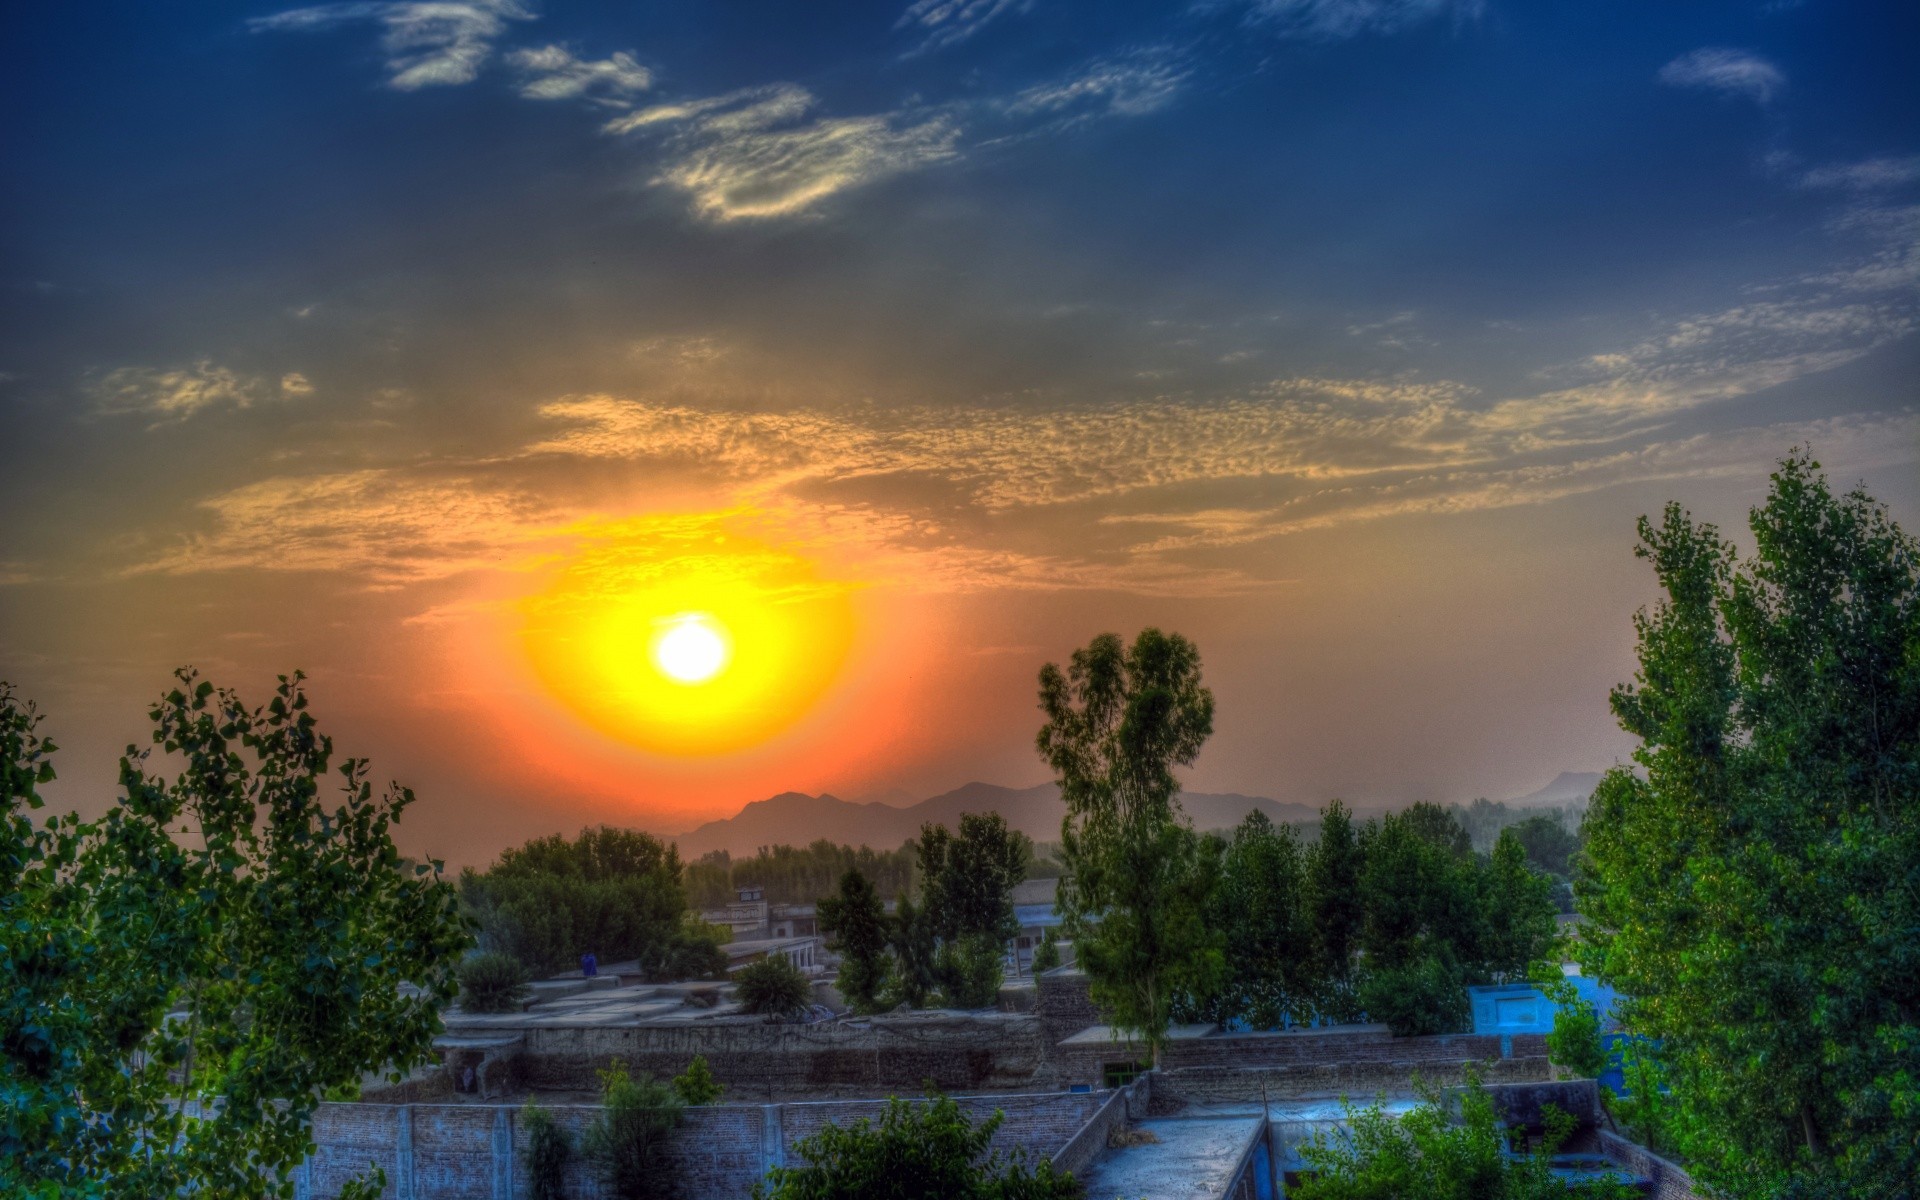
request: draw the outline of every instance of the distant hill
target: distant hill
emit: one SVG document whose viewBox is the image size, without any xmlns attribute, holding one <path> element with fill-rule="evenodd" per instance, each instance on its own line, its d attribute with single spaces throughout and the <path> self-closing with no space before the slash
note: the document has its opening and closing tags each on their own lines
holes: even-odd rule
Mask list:
<svg viewBox="0 0 1920 1200">
<path fill-rule="evenodd" d="M 853 803 L 830 795 L 812 796 L 792 791 L 746 805 L 736 817 L 710 822 L 674 838 L 683 859 L 691 859 L 720 848 L 739 858 L 775 844 L 803 845 L 822 838 L 840 843 L 890 849 L 917 835 L 922 824 L 933 823 L 956 827 L 962 813 L 997 812 L 1014 828 L 1038 841 L 1057 841 L 1065 808 L 1053 783 L 1022 789 L 976 782 L 902 808 L 886 803 Z M 1278 823 L 1317 819 L 1318 811 L 1311 806 L 1233 794 L 1182 793 L 1181 802 L 1198 829 L 1214 829 L 1235 826 L 1256 808 Z"/>
<path fill-rule="evenodd" d="M 1571 805 L 1583 805 L 1590 799 L 1602 776 L 1596 772 L 1571 773 L 1563 772 L 1546 786 L 1526 795 L 1505 801 L 1510 808 L 1529 807 L 1563 807 Z"/>
</svg>

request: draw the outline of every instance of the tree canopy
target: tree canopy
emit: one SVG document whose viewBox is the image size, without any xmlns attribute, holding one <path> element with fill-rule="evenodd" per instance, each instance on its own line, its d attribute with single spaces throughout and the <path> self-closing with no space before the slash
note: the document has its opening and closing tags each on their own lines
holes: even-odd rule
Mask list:
<svg viewBox="0 0 1920 1200">
<path fill-rule="evenodd" d="M 1626 996 L 1618 1015 L 1657 1057 L 1667 1083 L 1663 1137 L 1686 1157 L 1698 1177 L 1731 1196 L 1894 1196 L 1920 1177 L 1920 820 L 1920 548 L 1862 491 L 1836 496 L 1808 454 L 1795 452 L 1778 466 L 1766 502 L 1750 514 L 1754 553 L 1743 560 L 1717 530 L 1670 504 L 1659 522 L 1641 519 L 1638 555 L 1650 562 L 1665 598 L 1637 617 L 1639 670 L 1611 699 L 1622 726 L 1639 740 L 1634 769 L 1610 772 L 1592 802 L 1578 896 L 1589 921 L 1582 961 Z"/>
<path fill-rule="evenodd" d="M 1047 718 L 1037 737 L 1038 750 L 1055 772 L 1067 810 L 1062 832 L 1063 877 L 1057 902 L 1080 965 L 1089 975 L 1092 995 L 1118 1026 L 1139 1034 L 1156 1058 L 1179 997 L 1209 991 L 1211 977 L 1223 969 L 1219 935 L 1204 919 L 1214 861 L 1180 811 L 1174 767 L 1191 765 L 1212 729 L 1213 695 L 1201 684 L 1199 652 L 1188 639 L 1149 628 L 1128 647 L 1114 634 L 1103 634 L 1073 654 L 1065 671 L 1050 663 L 1040 673 L 1040 705 Z"/>
<path fill-rule="evenodd" d="M 461 895 L 477 919 L 487 948 L 511 955 L 536 972 L 549 973 L 575 967 L 583 954 L 593 953 L 604 963 L 632 959 L 651 978 L 708 977 L 725 968 L 718 946 L 726 935 L 701 925 L 687 907 L 677 849 L 644 832 L 603 826 L 584 830 L 572 841 L 556 833 L 504 851 L 496 864 L 484 872 L 466 871 L 461 876 Z"/>
<path fill-rule="evenodd" d="M 56 816 L 35 824 L 39 788 L 52 779 L 54 744 L 38 734 L 39 714 L 0 685 L 0 1013 L 0 1195 L 291 1195 L 289 1172 L 308 1153 L 310 1116 L 323 1091 L 356 1085 L 369 1072 L 399 1073 L 428 1058 L 470 934 L 436 865 L 410 865 L 393 846 L 392 828 L 414 799 L 403 787 L 375 792 L 364 760 L 341 760 L 309 711 L 299 675 L 286 677 L 263 709 L 182 670 L 174 687 L 151 709 L 152 747 L 129 746 L 120 764 L 120 795 L 101 819 Z M 158 771 L 152 748 L 179 771 Z"/>
</svg>

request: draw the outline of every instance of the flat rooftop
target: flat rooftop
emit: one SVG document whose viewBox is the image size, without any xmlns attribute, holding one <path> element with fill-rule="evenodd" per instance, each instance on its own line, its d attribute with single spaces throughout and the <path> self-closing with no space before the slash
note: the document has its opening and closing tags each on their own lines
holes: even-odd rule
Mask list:
<svg viewBox="0 0 1920 1200">
<path fill-rule="evenodd" d="M 1150 1134 L 1155 1141 L 1109 1150 L 1080 1176 L 1090 1198 L 1209 1200 L 1225 1196 L 1261 1130 L 1261 1119 L 1256 1112 L 1246 1115 L 1153 1118 L 1133 1123 L 1134 1132 Z"/>
</svg>

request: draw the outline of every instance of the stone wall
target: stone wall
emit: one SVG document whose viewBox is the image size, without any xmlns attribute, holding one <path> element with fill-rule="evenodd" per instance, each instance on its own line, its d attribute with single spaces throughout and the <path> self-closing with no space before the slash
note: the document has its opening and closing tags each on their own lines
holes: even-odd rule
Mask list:
<svg viewBox="0 0 1920 1200">
<path fill-rule="evenodd" d="M 974 1014 L 914 1014 L 810 1025 L 745 1020 L 623 1026 L 529 1027 L 517 1074 L 523 1086 L 543 1090 L 598 1090 L 597 1072 L 618 1059 L 632 1071 L 666 1078 L 684 1071 L 695 1055 L 705 1055 L 715 1076 L 727 1085 L 731 1099 L 772 1101 L 802 1097 L 918 1094 L 929 1080 L 944 1092 L 1051 1087 L 1042 1022 L 1032 1015 L 985 1012 Z"/>
<path fill-rule="evenodd" d="M 344 1183 L 374 1165 L 387 1172 L 385 1196 L 395 1200 L 525 1200 L 527 1145 L 519 1109 L 501 1105 L 393 1105 L 328 1103 L 320 1106 L 312 1126 L 317 1151 L 294 1176 L 299 1200 L 321 1200 L 338 1195 Z M 770 1167 L 786 1162 L 794 1143 L 831 1123 L 842 1127 L 880 1115 L 884 1100 L 857 1100 L 765 1105 L 724 1105 L 690 1109 L 664 1149 L 663 1160 L 681 1195 L 700 1200 L 744 1200 Z M 977 1123 L 999 1108 L 1006 1116 L 991 1145 L 1001 1152 L 1023 1152 L 1031 1163 L 1052 1157 L 1097 1115 L 1114 1093 L 1051 1093 L 962 1097 L 959 1101 Z M 574 1136 L 576 1147 L 598 1110 L 589 1106 L 558 1106 L 549 1110 L 558 1124 Z M 576 1155 L 567 1193 L 582 1200 L 603 1200 L 606 1194 L 586 1163 Z"/>
<path fill-rule="evenodd" d="M 1597 1147 L 1606 1158 L 1634 1175 L 1650 1181 L 1652 1186 L 1648 1194 L 1654 1200 L 1705 1200 L 1704 1193 L 1696 1191 L 1690 1176 L 1679 1166 L 1652 1153 L 1642 1146 L 1608 1130 L 1598 1130 L 1596 1136 Z"/>
</svg>

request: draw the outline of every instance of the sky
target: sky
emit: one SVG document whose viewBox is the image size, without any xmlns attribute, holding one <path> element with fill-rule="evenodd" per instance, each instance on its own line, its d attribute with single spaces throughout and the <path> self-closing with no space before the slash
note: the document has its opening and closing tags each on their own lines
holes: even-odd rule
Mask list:
<svg viewBox="0 0 1920 1200">
<path fill-rule="evenodd" d="M 473 864 L 524 838 L 605 821 L 672 834 L 781 790 L 915 800 L 978 779 L 1021 787 L 1047 778 L 1033 747 L 1036 671 L 1102 632 L 1161 626 L 1196 640 L 1220 714 L 1188 786 L 1318 803 L 1506 798 L 1627 756 L 1606 693 L 1633 673 L 1631 614 L 1655 598 L 1633 523 L 1673 499 L 1736 535 L 1786 449 L 1808 444 L 1839 486 L 1863 482 L 1911 529 L 1920 515 L 1920 90 L 1911 83 L 1920 9 L 1895 2 L 1584 3 L 1508 0 L 891 0 L 860 3 L 355 0 L 306 6 L 210 1 L 12 6 L 0 218 L 0 676 L 37 702 L 62 750 L 55 801 L 92 813 L 110 804 L 117 757 L 182 664 L 261 703 L 278 673 L 299 669 L 336 744 L 417 789 L 402 846 Z M 702 658 L 709 678 L 676 678 L 672 645 Z"/>
</svg>

